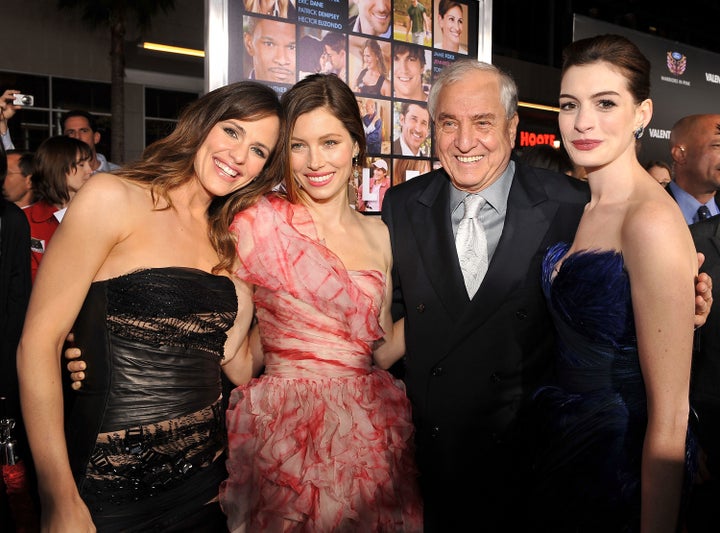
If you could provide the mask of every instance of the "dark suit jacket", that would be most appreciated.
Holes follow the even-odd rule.
[[[705,260],[700,270],[708,273],[713,281],[713,298],[715,302],[704,326],[696,332],[694,347],[691,388],[691,403],[699,416],[699,433],[702,446],[709,455],[709,465],[720,482],[720,310],[717,305],[720,300],[720,214],[689,226],[697,250],[705,255]]]
[[[522,491],[530,484],[524,438],[519,437],[518,413],[530,394],[548,378],[554,351],[554,330],[541,289],[541,262],[547,247],[559,241],[572,241],[589,192],[585,183],[547,170],[516,165],[503,232],[483,283],[471,302],[467,298],[454,244],[450,214],[449,178],[442,168],[391,188],[385,196],[382,215],[389,229],[393,253],[394,317],[405,316],[406,352],[404,377],[416,427],[417,454],[425,500],[426,531],[515,531],[514,520],[523,518]]]
[[[16,360],[16,351],[21,334],[31,289],[30,264],[30,231],[27,218],[20,208],[0,197],[0,395],[7,398],[7,415],[16,420],[16,428],[13,433],[21,447],[19,455],[29,460],[30,454],[25,442],[24,431],[20,414]]]

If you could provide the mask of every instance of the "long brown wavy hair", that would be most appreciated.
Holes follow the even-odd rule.
[[[175,129],[170,135],[151,144],[144,150],[141,160],[129,164],[113,173],[128,180],[149,184],[152,198],[156,209],[168,209],[173,207],[169,192],[195,178],[194,164],[197,151],[211,130],[218,123],[230,119],[253,121],[276,115],[280,120],[280,131],[284,131],[284,116],[276,93],[266,85],[252,81],[241,81],[214,90],[188,105],[181,114]],[[230,270],[236,257],[235,242],[229,230],[233,217],[240,211],[252,205],[262,196],[279,184],[283,175],[283,162],[277,157],[278,149],[274,149],[260,174],[249,184],[225,196],[214,198],[208,210],[209,238],[220,259],[213,272]],[[161,208],[159,204],[161,199],[165,201]]]

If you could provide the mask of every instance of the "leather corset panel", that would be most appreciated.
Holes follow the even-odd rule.
[[[169,267],[143,270],[92,284],[74,327],[76,341],[87,363],[86,379],[75,397],[66,432],[73,473],[80,486],[88,484],[101,502],[112,493],[116,502],[155,494],[214,465],[224,447],[224,417],[218,402],[222,389],[220,373],[227,333],[236,319],[237,297],[231,279],[188,268]]]

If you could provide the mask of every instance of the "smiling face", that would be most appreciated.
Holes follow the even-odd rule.
[[[427,109],[415,104],[410,104],[405,114],[400,116],[401,135],[409,148],[417,155],[423,142],[428,138],[430,119]]]
[[[372,178],[374,183],[380,185],[387,181],[387,173],[383,168],[373,167],[373,171]]]
[[[358,148],[347,129],[339,119],[327,108],[321,107],[300,115],[295,122],[290,139],[291,155],[290,159],[293,175],[301,188],[301,196],[307,200],[319,202],[340,198],[342,202],[347,202],[347,186],[352,169],[352,159]]]
[[[374,52],[373,52],[369,46],[366,46],[363,51],[363,67],[372,70],[378,69],[378,59]]]
[[[459,6],[455,6],[446,11],[444,16],[439,17],[439,25],[442,32],[442,41],[443,49],[451,51],[458,51],[460,46],[460,39],[462,34],[464,22],[462,14],[462,10]]]
[[[704,114],[694,122],[686,140],[682,145],[680,159],[675,161],[675,167],[678,174],[678,185],[682,180],[682,186],[695,193],[712,192],[720,189],[720,114]]]
[[[365,112],[367,115],[371,115],[375,113],[375,111],[376,105],[374,100],[370,99],[366,99],[364,104]]]
[[[558,118],[559,127],[564,145],[575,164],[586,168],[589,172],[593,169],[607,165],[622,157],[636,157],[635,139],[632,133],[636,128],[649,122],[652,110],[651,102],[647,100],[640,104],[636,104],[628,88],[626,77],[615,67],[603,61],[586,65],[569,67],[562,78],[559,102],[560,110]]]
[[[420,60],[416,56],[411,56],[409,52],[402,52],[394,54],[393,65],[394,97],[401,98],[426,101],[426,97],[422,87],[422,78],[423,66]]]
[[[281,83],[291,83],[295,82],[296,56],[296,48],[295,25],[266,19],[257,19],[252,33],[246,33],[244,39],[247,52],[252,57],[255,79]]]
[[[392,12],[391,4],[390,0],[357,0],[359,13],[358,14],[362,31],[365,34],[380,36],[387,32],[391,22]]]
[[[274,115],[251,121],[231,119],[215,124],[197,151],[194,164],[196,174],[203,187],[213,196],[224,196],[248,184],[261,172],[277,142],[279,131],[279,119]]]
[[[461,80],[447,85],[441,91],[435,113],[436,146],[439,159],[456,188],[469,192],[481,191],[498,179],[507,167],[514,145],[518,121],[517,113],[508,119],[500,98],[499,76],[492,72],[473,71],[465,74]]]

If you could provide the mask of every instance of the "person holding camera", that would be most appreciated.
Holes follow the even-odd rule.
[[[8,124],[9,119],[15,114],[17,110],[21,109],[23,105],[19,104],[15,96],[24,97],[28,95],[22,95],[17,89],[6,89],[0,98],[0,139],[5,150],[11,150],[15,148],[10,135]]]

